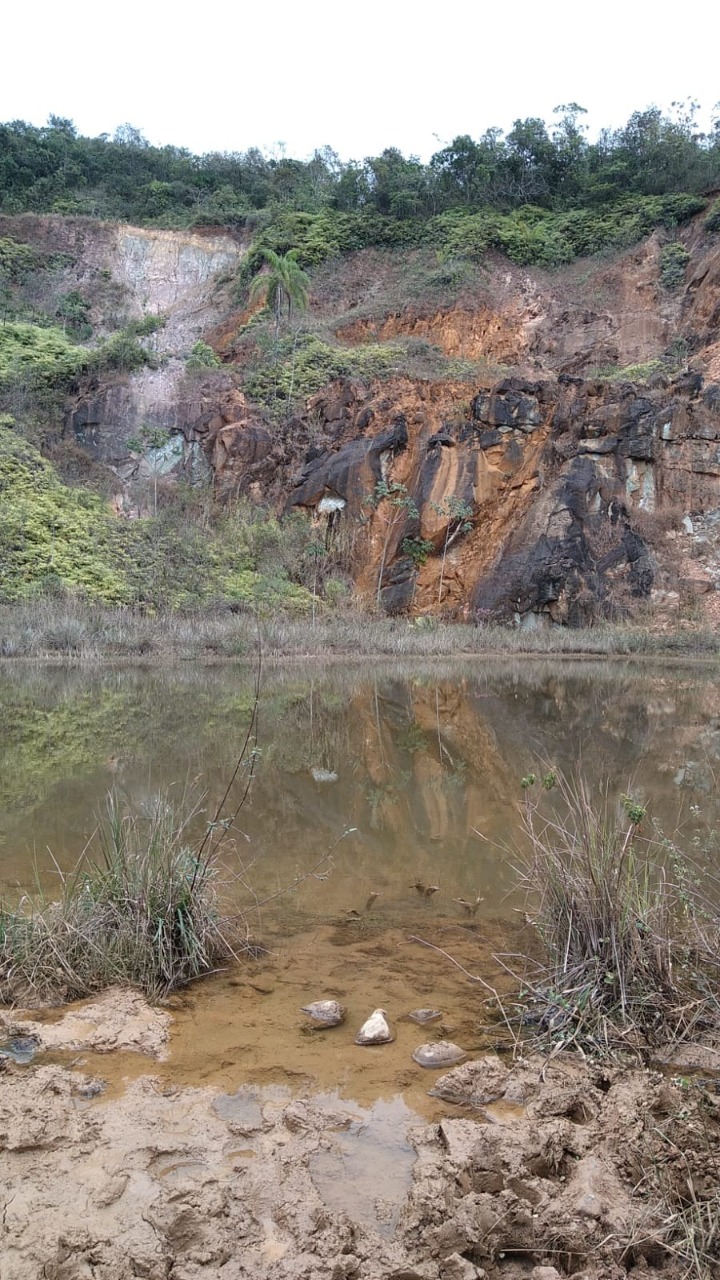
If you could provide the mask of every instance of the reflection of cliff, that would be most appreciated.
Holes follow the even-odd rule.
[[[223,856],[224,870],[235,880],[244,867],[245,903],[279,892],[315,869],[284,901],[285,912],[319,916],[364,908],[370,892],[379,892],[372,915],[463,920],[452,898],[484,895],[483,911],[496,911],[514,879],[506,849],[516,838],[520,778],[546,761],[567,771],[580,765],[595,786],[639,794],[666,830],[673,830],[682,804],[688,839],[720,824],[715,778],[720,775],[720,702],[712,672],[650,666],[526,662],[458,664],[397,671],[278,672],[266,677],[261,708],[259,767],[254,788]],[[169,788],[176,805],[193,786],[207,793],[206,812],[214,812],[243,739],[252,693],[252,677],[220,669],[200,672],[50,672],[17,676],[4,692],[0,879],[31,887],[33,852],[48,869],[48,889],[57,891],[57,879],[44,852],[49,847],[62,867],[74,866],[112,787],[138,812]],[[415,881],[442,886],[428,903],[412,887]],[[325,860],[324,855],[346,828],[355,828]],[[192,838],[204,830],[201,814]]]
[[[274,756],[272,784],[262,781],[251,815],[258,841],[264,844],[263,827],[292,831],[298,866],[331,842],[345,824],[359,828],[335,853],[335,873],[323,886],[305,886],[301,899],[306,909],[360,907],[369,889],[380,890],[384,902],[416,900],[408,890],[414,879],[443,886],[434,909],[456,911],[449,898],[481,892],[496,904],[511,885],[511,871],[502,850],[516,840],[520,777],[549,763],[568,771],[582,766],[591,781],[615,796],[632,789],[651,801],[652,811],[669,831],[674,828],[679,808],[692,800],[692,767],[684,784],[674,783],[684,762],[702,755],[713,724],[711,685],[701,677],[681,680],[649,668],[582,666],[569,671],[554,664],[493,665],[481,672],[461,667],[453,676],[427,674],[409,680],[349,677],[347,705],[324,703],[322,682],[315,686],[313,717],[323,722],[324,755],[311,745],[309,706],[298,702],[284,715],[278,734],[283,756]],[[320,785],[313,780],[308,765],[320,759],[338,781]],[[714,815],[704,803],[702,821],[713,822]]]

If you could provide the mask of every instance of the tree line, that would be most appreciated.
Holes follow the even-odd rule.
[[[527,206],[555,212],[606,207],[624,198],[707,192],[720,186],[720,115],[706,132],[698,126],[698,104],[689,101],[665,112],[654,106],[632,114],[624,127],[603,130],[595,141],[589,141],[583,108],[574,103],[558,107],[550,124],[534,116],[516,122],[507,133],[492,127],[477,137],[460,135],[424,163],[394,147],[360,161],[342,161],[330,147],[319,148],[307,161],[266,154],[254,147],[242,152],[195,155],[182,147],[150,145],[139,130],[126,124],[113,134],[90,138],[80,135],[72,121],[53,115],[42,128],[18,120],[0,125],[0,211],[9,214],[31,211],[92,216],[160,226],[220,225],[256,227],[263,217],[282,211],[373,214],[396,221],[429,219],[448,211],[492,210],[503,215]]]

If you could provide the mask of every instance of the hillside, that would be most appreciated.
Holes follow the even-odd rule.
[[[3,481],[4,597],[15,600],[48,588],[80,590],[92,598],[173,608],[250,600],[261,587],[265,599],[303,609],[317,595],[348,596],[382,612],[585,625],[601,617],[649,616],[660,620],[715,621],[717,568],[714,513],[720,509],[720,219],[712,194],[691,191],[713,168],[715,152],[706,146],[681,173],[691,192],[636,190],[595,207],[559,188],[535,192],[547,205],[478,206],[412,215],[326,206],[306,213],[283,205],[255,225],[245,214],[226,226],[142,227],[67,214],[22,212],[0,216],[0,270],[4,315],[0,338]],[[57,503],[98,511],[97,564],[80,573],[74,543],[59,553]],[[278,319],[262,305],[262,284],[288,252],[307,275],[307,295]],[[59,468],[59,476],[36,464],[34,487],[19,483],[35,446]],[[55,508],[28,496],[44,479],[53,487]],[[31,552],[18,557],[18,542],[32,527]],[[99,494],[89,506],[82,489]]]

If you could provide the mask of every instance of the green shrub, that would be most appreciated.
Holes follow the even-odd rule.
[[[636,196],[594,209],[581,208],[565,212],[555,212],[529,205],[523,206],[506,215],[489,209],[477,212],[449,211],[427,223],[427,238],[437,245],[444,255],[480,260],[490,249],[497,249],[518,265],[558,265],[582,256],[589,256],[610,248],[622,248],[633,244],[658,226],[674,227],[703,209],[706,203],[701,197],[680,194],[660,197]]]
[[[720,230],[720,197],[713,204],[707,217],[704,222],[704,226],[707,231],[713,233]]]
[[[219,367],[220,361],[212,348],[206,343],[199,339],[194,345],[186,361],[186,368],[190,371],[195,371],[208,368],[214,368]]]
[[[75,289],[59,296],[55,312],[56,317],[63,322],[63,330],[67,326],[80,340],[87,340],[92,334],[92,326],[90,322],[90,303]]]
[[[660,277],[663,287],[670,291],[678,289],[684,280],[686,267],[690,259],[689,251],[679,242],[673,242],[664,246],[660,255]]]
[[[27,323],[16,322],[0,325],[0,386],[20,380],[28,380],[47,385],[57,385],[66,382],[88,362],[88,351],[73,344],[61,330],[53,328],[43,328]]]
[[[59,481],[51,465],[31,446],[7,429],[0,429],[0,597],[10,601],[30,596],[51,576],[53,584],[61,583],[63,588],[80,590],[95,598],[110,602],[123,600],[127,593],[124,577],[113,563],[113,540],[115,522],[101,499],[87,492],[68,488]]]
[[[313,599],[292,559],[286,558],[284,524],[257,510],[251,515],[243,508],[224,514],[209,527],[188,520],[186,512],[169,507],[156,517],[125,521],[116,517],[99,496],[62,484],[51,464],[31,445],[0,424],[0,600],[13,601],[68,592],[106,603],[138,605],[151,611],[197,608],[216,602],[248,607],[301,613],[309,609]],[[292,535],[295,541],[312,537],[307,521]]]
[[[37,251],[28,244],[19,242],[9,237],[0,237],[0,276],[4,276],[13,283],[19,283],[32,271],[36,269],[40,261]]]
[[[342,377],[353,377],[366,381],[389,374],[396,366],[402,349],[398,345],[368,344],[354,348],[344,348],[332,346],[313,334],[305,333],[296,338],[287,337],[275,345],[264,362],[245,378],[245,389],[252,398],[270,408],[300,400],[314,394],[332,381]]]

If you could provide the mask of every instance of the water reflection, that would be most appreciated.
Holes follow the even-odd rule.
[[[567,770],[579,766],[616,794],[629,790],[650,801],[652,813],[670,830],[681,814],[686,842],[702,841],[718,821],[715,781],[720,755],[720,698],[713,669],[640,664],[564,663],[524,660],[365,668],[270,671],[264,681],[260,721],[261,759],[255,786],[225,853],[226,868],[236,879],[238,895],[266,899],[296,881],[293,896],[272,899],[264,911],[281,910],[285,928],[348,913],[369,914],[388,923],[425,911],[463,914],[453,899],[484,897],[478,916],[504,911],[513,871],[502,849],[516,838],[520,778],[544,760]],[[169,786],[178,797],[195,783],[206,791],[209,813],[221,794],[244,736],[253,694],[253,674],[235,666],[208,669],[122,670],[5,669],[0,675],[0,877],[5,887],[33,888],[35,861],[48,888],[55,882],[49,848],[60,867],[69,868],[92,836],[109,787],[116,787],[137,812],[152,806]],[[441,885],[428,901],[414,885]]]

